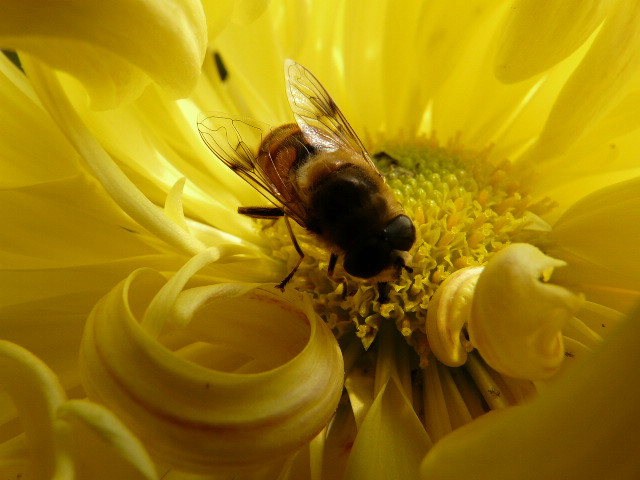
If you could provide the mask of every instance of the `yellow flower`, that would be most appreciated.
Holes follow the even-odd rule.
[[[4,415],[1,472],[10,475],[141,478],[496,478],[631,478],[638,469],[640,387],[634,383],[638,313],[631,310],[640,293],[637,254],[640,202],[637,159],[639,133],[635,110],[640,63],[640,5],[636,2],[512,2],[271,2],[122,2],[107,8],[73,1],[52,12],[36,3],[9,2],[0,30],[4,45],[18,51],[26,77],[4,57],[0,58],[1,157],[4,174],[0,201],[2,278],[0,382],[11,398],[2,398]],[[409,271],[389,285],[388,302],[378,302],[381,291],[369,282],[329,280],[326,274],[328,255],[302,228],[294,230],[306,258],[283,295],[273,288],[298,259],[282,222],[256,222],[237,214],[237,206],[265,205],[265,199],[209,152],[195,130],[200,111],[244,116],[274,125],[293,121],[281,74],[285,57],[308,67],[330,92],[378,164],[418,230]]]

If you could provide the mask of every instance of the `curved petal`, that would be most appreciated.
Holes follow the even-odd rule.
[[[43,60],[53,67],[67,72],[79,79],[89,91],[95,107],[106,109],[136,98],[151,79],[167,90],[174,97],[184,97],[192,90],[197,80],[206,49],[206,23],[201,4],[196,0],[176,0],[164,2],[149,0],[119,0],[115,2],[85,2],[81,0],[68,1],[53,8],[49,4],[36,1],[11,0],[3,3],[3,14],[0,19],[0,39],[4,47],[25,51]]]
[[[0,386],[10,395],[18,411],[26,437],[31,467],[38,478],[56,478],[65,479],[73,477],[71,460],[63,442],[60,442],[61,425],[56,421],[56,409],[67,399],[54,373],[43,363],[24,348],[0,339]]]
[[[159,337],[168,345],[161,344],[142,329],[140,321],[152,298],[164,283],[163,277],[149,269],[134,273],[99,302],[88,321],[81,349],[81,365],[85,386],[90,396],[109,406],[161,461],[182,470],[199,471],[228,469],[275,460],[304,445],[323,428],[335,410],[341,394],[344,373],[341,354],[333,335],[307,302],[258,289],[247,292],[244,284],[205,288],[194,292],[187,290],[175,313],[181,320],[172,323],[186,327],[167,331]],[[170,289],[159,295],[150,318],[171,315]]]
[[[614,270],[635,280],[640,280],[640,260],[637,254],[640,235],[640,177],[597,190],[571,206],[553,226],[552,235],[558,245],[552,250],[559,259],[571,254],[594,264]]]
[[[262,14],[267,7],[269,2],[268,0],[202,0],[203,8],[207,19],[208,35],[209,45],[213,42],[225,25],[230,20],[238,24],[243,25],[252,21]]]
[[[550,386],[547,391],[529,404],[489,414],[450,434],[437,443],[425,458],[421,468],[421,478],[425,480],[437,478],[473,478],[479,480],[501,478],[542,478],[556,480],[599,478],[618,480],[635,478],[640,470],[640,417],[637,413],[637,407],[640,402],[640,385],[636,381],[640,352],[637,347],[637,340],[640,336],[640,311],[636,310],[624,324],[592,354],[566,373],[562,380]]]

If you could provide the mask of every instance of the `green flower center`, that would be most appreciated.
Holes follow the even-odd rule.
[[[392,320],[406,340],[426,362],[428,347],[425,324],[429,301],[442,282],[455,271],[466,267],[484,265],[493,254],[512,242],[539,244],[544,235],[544,223],[538,216],[555,206],[547,199],[534,203],[520,183],[514,180],[509,161],[497,166],[487,162],[486,152],[470,152],[455,146],[442,147],[431,141],[421,140],[409,144],[389,143],[380,146],[373,155],[380,169],[416,227],[417,239],[410,253],[413,257],[409,264],[413,272],[403,271],[398,281],[389,284],[388,301],[380,303],[376,283],[349,277],[338,262],[333,279],[327,277],[329,253],[322,249],[312,236],[299,227],[293,231],[306,257],[289,286],[313,294],[316,309],[338,336],[354,329],[366,348],[372,344],[384,318]],[[290,268],[299,259],[283,222],[266,222],[265,231],[270,238],[274,257],[285,260]]]

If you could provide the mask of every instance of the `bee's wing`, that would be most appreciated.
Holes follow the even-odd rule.
[[[251,185],[273,204],[281,208],[289,216],[302,226],[306,225],[305,219],[306,213],[303,207],[297,203],[286,201],[283,194],[256,161],[259,154],[265,155],[273,162],[269,153],[263,149],[263,142],[272,129],[268,125],[246,118],[213,112],[206,112],[199,115],[197,125],[201,137],[210,150],[226,165]],[[274,165],[273,172],[277,171]]]
[[[314,75],[304,67],[289,58],[285,62],[285,78],[289,103],[298,124],[308,142],[318,148],[332,150],[330,149],[346,148],[355,152],[359,155],[381,176],[361,141],[345,117],[329,94]]]

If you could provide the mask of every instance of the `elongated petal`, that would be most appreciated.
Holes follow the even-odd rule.
[[[136,187],[108,154],[87,128],[65,96],[54,72],[34,58],[27,57],[22,60],[32,80],[34,87],[45,106],[70,142],[91,168],[99,182],[124,211],[148,230],[184,251],[194,253],[203,249],[203,245],[173,222]]]
[[[157,2],[150,0],[121,0],[114,3],[69,1],[55,7],[43,2],[14,0],[3,3],[3,14],[0,20],[0,40],[5,47],[28,52],[58,69],[63,70],[78,78],[88,90],[96,108],[111,108],[123,102],[136,98],[151,78],[175,97],[185,97],[196,84],[206,47],[206,20],[200,2],[193,0],[176,0],[165,2]]]
[[[178,349],[173,351],[147,334],[139,323],[150,300],[165,282],[158,273],[145,270],[136,272],[110,292],[95,308],[88,322],[81,350],[84,382],[90,396],[109,406],[161,461],[182,470],[198,471],[231,468],[276,460],[305,444],[321,430],[334,412],[342,390],[343,368],[340,352],[332,334],[307,303],[258,289],[247,293],[246,285],[218,286],[218,293],[207,289],[189,293],[173,315],[184,320],[173,322],[187,326],[183,329],[166,331],[161,337]],[[170,282],[154,302],[150,318],[160,318],[163,305],[165,318],[171,315],[170,293],[174,288]]]
[[[404,396],[395,379],[391,379],[382,389],[373,403],[360,427],[350,455],[346,476],[347,480],[384,480],[392,478],[415,478],[420,460],[431,445],[429,439],[409,400]]]
[[[511,6],[498,52],[495,62],[495,72],[499,79],[508,83],[523,80],[547,69],[566,57],[580,46],[603,20],[613,2],[607,1],[593,0],[578,2],[568,2],[561,0],[542,2],[534,0],[516,0]]]
[[[377,349],[375,369],[366,367],[366,357],[360,365],[363,370],[347,384],[358,430],[349,458],[345,478],[350,480],[363,479],[416,478],[420,460],[431,444],[429,437],[425,430],[412,405],[412,399],[408,398],[411,390],[408,356],[401,339],[389,324],[382,324],[380,332],[376,339]],[[375,376],[369,380],[367,372],[375,371]],[[367,393],[372,394],[373,402],[369,400]],[[360,401],[360,405],[353,400]]]
[[[553,227],[553,234],[557,244],[557,256],[561,258],[567,254],[576,256],[594,264],[611,269],[637,280],[640,278],[640,260],[637,254],[640,235],[640,177],[629,181],[619,183],[597,191],[587,196],[569,208]]]
[[[529,404],[488,415],[457,430],[437,443],[425,458],[421,468],[421,478],[425,480],[444,478],[472,478],[480,480],[502,478],[542,478],[556,480],[603,478],[618,480],[635,478],[640,470],[640,418],[637,413],[637,407],[640,402],[640,385],[635,382],[640,355],[636,342],[640,335],[640,312],[636,311],[596,352],[567,372],[564,378]]]
[[[73,175],[77,172],[79,158],[51,119],[43,110],[25,75],[4,55],[0,55],[0,103],[2,110],[0,117],[0,168],[3,173],[0,177],[0,186],[3,188],[28,185]]]

